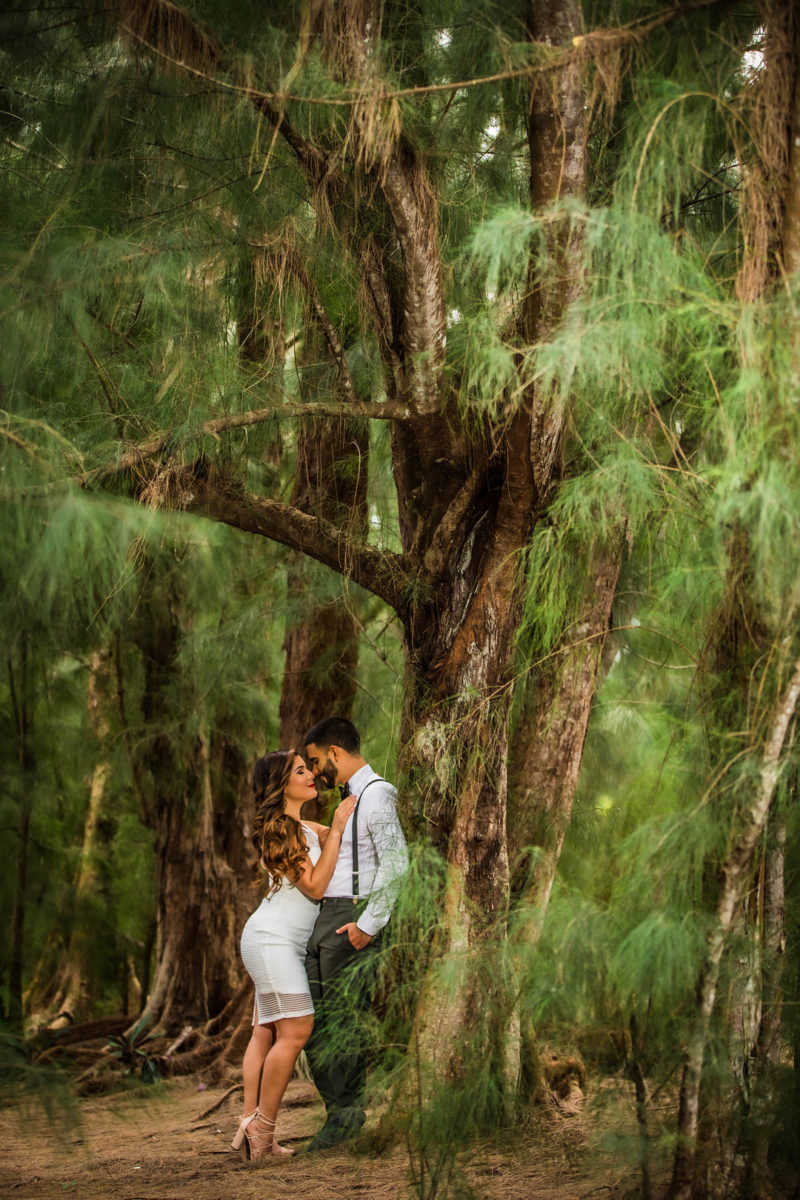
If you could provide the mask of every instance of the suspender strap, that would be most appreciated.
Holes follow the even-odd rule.
[[[359,874],[357,818],[361,799],[365,791],[373,784],[379,782],[388,782],[379,777],[369,781],[361,791],[354,809],[352,817],[352,898],[355,903],[359,898]]]

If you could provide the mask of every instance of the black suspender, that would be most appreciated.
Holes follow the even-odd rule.
[[[366,784],[359,794],[352,816],[352,898],[355,903],[359,898],[359,874],[357,826],[357,817],[361,799],[365,791],[373,784],[379,782],[389,782],[378,776]]]

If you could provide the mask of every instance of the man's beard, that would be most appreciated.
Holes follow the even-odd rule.
[[[318,772],[317,779],[319,787],[323,790],[331,790],[337,786],[336,775],[337,775],[336,768],[329,756]]]

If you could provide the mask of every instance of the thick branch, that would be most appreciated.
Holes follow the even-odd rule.
[[[306,554],[355,582],[382,599],[400,614],[406,605],[405,592],[410,581],[407,564],[403,556],[380,550],[350,536],[347,531],[320,517],[310,515],[292,506],[267,498],[257,497],[235,490],[215,481],[194,477],[181,493],[180,505],[182,509],[270,539]]]
[[[396,229],[404,259],[403,320],[403,338],[410,397],[416,412],[421,415],[437,413],[441,406],[439,383],[445,359],[446,324],[442,274],[438,241],[436,200],[422,163],[401,145],[382,170],[382,188]]]

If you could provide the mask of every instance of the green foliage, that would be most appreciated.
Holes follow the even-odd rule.
[[[535,950],[528,932],[541,918],[522,903],[469,960],[444,957],[440,993],[463,991],[464,971],[491,997],[499,1040],[515,1008],[553,1041],[637,1027],[646,1043],[645,1067],[662,1082],[677,1068],[693,1014],[694,989],[732,821],[754,791],[765,725],[797,641],[800,498],[795,282],[744,305],[735,288],[744,250],[740,217],[742,175],[755,157],[751,80],[742,66],[758,17],[729,5],[687,11],[586,68],[596,87],[590,133],[591,174],[583,200],[530,212],[525,121],[528,83],[511,76],[487,87],[448,86],[532,64],[549,70],[555,50],[527,43],[523,4],[385,3],[373,65],[386,87],[405,89],[394,108],[408,141],[421,149],[436,191],[449,320],[446,370],[464,420],[496,434],[521,403],[566,414],[560,485],[544,500],[525,557],[518,682],[544,676],[562,647],[580,642],[594,560],[620,544],[627,552],[574,811],[550,905]],[[312,566],[301,601],[287,600],[282,553],[157,507],[176,477],[165,470],[151,483],[150,508],[133,502],[141,481],[132,467],[125,498],[82,489],[128,445],[167,435],[163,461],[219,469],[233,486],[245,479],[257,495],[291,495],[297,434],[294,420],[267,424],[220,437],[199,431],[202,422],[267,404],[337,397],[337,375],[305,323],[309,289],[287,265],[295,251],[339,336],[358,398],[379,402],[386,388],[368,303],[343,229],[354,218],[344,203],[318,215],[295,155],[264,124],[248,96],[174,75],[93,24],[48,28],[49,5],[20,6],[5,18],[2,148],[0,463],[4,523],[0,549],[0,637],[10,670],[0,685],[3,781],[0,823],[11,831],[31,804],[26,980],[76,919],[99,926],[99,1007],[108,1008],[128,953],[143,971],[153,918],[153,842],[141,788],[126,752],[164,730],[146,717],[151,663],[144,642],[156,614],[176,631],[165,704],[174,757],[188,761],[199,734],[234,745],[245,758],[275,742],[283,631],[312,599],[344,603],[356,611],[362,632],[355,717],[374,765],[392,776],[402,704],[399,626],[382,607]],[[297,5],[252,7],[201,0],[193,8],[248,78],[282,95],[294,128],[338,171],[352,116],[338,64],[324,60],[317,38],[300,48]],[[460,1088],[430,1095],[425,1063],[416,1063],[424,1100],[408,1124],[419,1196],[457,1189],[452,1157],[476,1131],[500,1120],[505,1083],[484,1022],[465,1030]],[[375,1086],[387,1086],[405,1062],[415,1006],[439,921],[444,865],[428,847],[420,847],[396,916],[394,941],[380,965],[383,1012],[365,1018],[364,1036],[389,1049]],[[582,256],[584,285],[561,324],[528,346],[519,321],[522,297],[559,270],[555,230]],[[75,895],[90,768],[105,758],[112,769],[97,895],[88,903]],[[370,434],[369,540],[390,551],[400,549],[388,423]],[[92,653],[114,649],[116,680],[104,745],[90,729],[86,694]],[[717,644],[738,552],[746,564],[745,651]],[[588,30],[639,22],[644,7],[626,2],[583,5]],[[394,231],[365,203],[363,219],[393,274],[402,262]],[[788,862],[797,869],[797,828],[788,800]],[[3,913],[15,903],[9,875],[0,884]],[[788,976],[796,992],[797,954],[791,949]]]
[[[71,1081],[65,1072],[48,1063],[37,1064],[31,1061],[30,1048],[5,1027],[0,1027],[0,1090],[4,1103],[16,1105],[21,1122],[32,1120],[44,1114],[49,1123],[52,1135],[63,1150],[68,1150],[81,1130],[81,1115]]]

